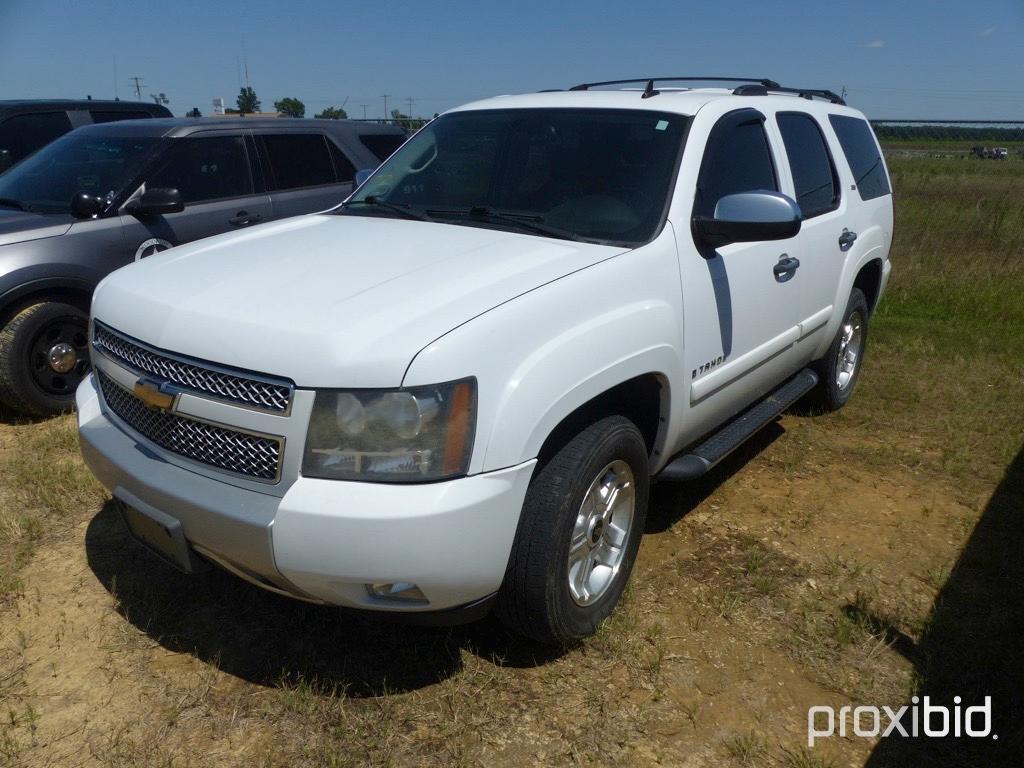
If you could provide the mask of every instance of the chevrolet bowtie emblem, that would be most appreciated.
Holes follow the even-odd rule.
[[[135,396],[139,398],[148,408],[156,410],[166,411],[170,410],[173,405],[175,396],[166,392],[160,390],[160,385],[156,382],[145,379],[139,379],[135,384],[133,389]]]

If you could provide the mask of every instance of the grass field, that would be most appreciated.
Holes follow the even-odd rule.
[[[0,766],[678,765],[693,766],[1018,766],[1024,751],[1024,524],[1024,163],[895,157],[891,162],[897,207],[894,279],[871,328],[870,350],[857,394],[846,410],[830,416],[786,415],[699,484],[655,487],[649,528],[625,603],[593,640],[560,654],[519,641],[491,622],[455,629],[418,629],[276,598],[217,571],[187,579],[136,548],[78,458],[72,418],[0,426]],[[992,695],[998,741],[828,739],[806,748],[806,709],[814,704],[901,706],[917,693],[942,701]]]

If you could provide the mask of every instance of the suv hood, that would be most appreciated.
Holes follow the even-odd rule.
[[[4,208],[0,208],[0,246],[44,238],[62,235],[67,232],[73,221],[70,216],[44,216],[39,214]]]
[[[178,247],[118,270],[100,283],[93,300],[93,316],[113,328],[162,349],[251,371],[290,378],[300,387],[398,387],[411,360],[426,345],[464,322],[536,287],[623,252],[622,248],[566,241],[476,227],[385,218],[311,214]]]

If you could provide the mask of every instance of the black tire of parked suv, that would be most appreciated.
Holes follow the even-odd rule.
[[[813,365],[819,377],[819,384],[812,393],[812,404],[823,411],[835,411],[843,407],[849,400],[853,393],[862,368],[868,341],[868,306],[864,295],[859,288],[853,288],[840,327],[833,342],[825,355]],[[855,338],[857,343],[856,358],[845,384],[841,385],[838,377],[840,358],[847,355]],[[853,339],[846,338],[852,330],[854,335]]]
[[[75,388],[89,370],[88,339],[88,318],[85,312],[73,305],[57,301],[46,301],[25,306],[12,317],[0,331],[0,402],[15,411],[30,416],[47,416],[71,410],[74,406]],[[51,351],[55,357],[53,364],[47,356]]]
[[[620,415],[603,418],[580,432],[538,469],[529,486],[496,608],[497,615],[511,630],[545,644],[565,646],[593,634],[619,601],[635,560],[645,526],[650,481],[646,443],[634,423]],[[582,505],[593,484],[600,483],[603,474],[612,467],[618,467],[623,474],[608,476],[629,478],[622,465],[632,474],[633,510],[616,572],[590,604],[580,605],[571,593],[569,555],[578,518],[582,520]],[[597,537],[613,528],[610,523],[592,529]],[[600,547],[587,536],[587,546]]]

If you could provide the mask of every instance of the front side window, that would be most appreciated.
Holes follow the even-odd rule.
[[[342,214],[398,216],[401,208],[422,213],[445,224],[515,230],[535,234],[635,246],[651,240],[662,226],[689,118],[683,115],[640,110],[543,109],[456,111],[431,122],[400,148],[342,209]]]
[[[6,150],[9,154],[10,163],[16,162],[63,135],[71,130],[70,121],[65,111],[57,111],[17,115],[0,123],[0,150]]]
[[[711,132],[697,183],[694,215],[712,219],[719,199],[728,195],[754,191],[778,191],[778,184],[769,143],[763,125],[763,117],[757,113],[725,116]]]
[[[179,190],[183,202],[187,204],[212,200],[247,196],[253,194],[253,181],[243,138],[239,136],[218,136],[216,137],[175,139],[161,168],[146,179],[147,188],[173,188]]]
[[[77,130],[48,145],[0,177],[0,198],[26,209],[42,213],[70,213],[72,197],[81,191],[111,200],[124,191],[125,186],[135,179],[146,162],[151,158],[159,139],[147,137],[97,137]]]
[[[862,199],[867,200],[889,194],[890,188],[881,153],[869,124],[863,119],[842,115],[830,115],[829,119],[835,131],[854,177],[855,183]]]
[[[284,190],[332,184],[337,183],[331,155],[325,137],[320,134],[273,134],[261,136],[269,162],[276,189]]]
[[[839,201],[839,188],[832,160],[823,136],[817,122],[809,115],[802,113],[779,113],[776,118],[786,150],[794,182],[796,199],[805,220],[835,209]]]

